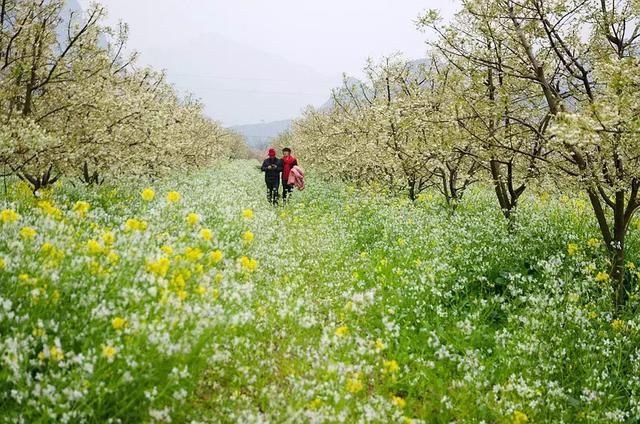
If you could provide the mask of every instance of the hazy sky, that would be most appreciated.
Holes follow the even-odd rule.
[[[424,56],[426,35],[416,29],[414,21],[427,8],[438,8],[448,17],[455,10],[455,0],[203,0],[99,0],[109,8],[109,22],[126,21],[130,27],[130,47],[142,53],[142,62],[168,70],[169,79],[180,89],[190,91],[203,100],[210,116],[229,125],[294,118],[307,104],[320,105],[328,99],[330,88],[340,84],[342,72],[359,77],[367,57],[375,58],[400,51],[409,59]],[[91,0],[79,0],[85,8]]]

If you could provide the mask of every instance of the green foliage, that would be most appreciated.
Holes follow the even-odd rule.
[[[289,207],[275,210],[264,201],[262,184],[253,162],[235,162],[214,170],[182,174],[153,184],[153,193],[140,181],[89,188],[63,181],[44,193],[44,200],[34,200],[24,183],[13,182],[0,226],[0,359],[0,396],[4,420],[102,421],[119,418],[125,421],[208,420],[221,421],[294,420],[301,421],[372,421],[479,422],[636,421],[640,416],[639,349],[637,271],[640,240],[636,222],[630,232],[628,274],[635,288],[626,312],[614,319],[607,276],[607,256],[583,199],[530,193],[524,197],[515,228],[510,228],[493,204],[491,191],[479,186],[470,192],[454,214],[430,192],[415,203],[358,190],[311,176],[308,190],[296,193]],[[225,257],[216,263],[211,254],[219,248]],[[179,202],[169,201],[172,190],[181,193]]]

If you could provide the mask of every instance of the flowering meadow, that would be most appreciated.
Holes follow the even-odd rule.
[[[635,422],[640,420],[640,322],[637,291],[640,224],[633,221],[629,235],[626,270],[633,291],[625,311],[615,313],[606,252],[585,199],[530,192],[522,202],[515,225],[510,227],[496,208],[490,191],[481,187],[471,190],[453,213],[439,197],[424,192],[415,202],[362,191],[311,175],[308,190],[297,192],[288,206],[274,209],[268,205],[260,176],[253,162],[231,162],[212,169],[176,175],[161,181],[126,181],[115,186],[77,187],[63,180],[37,200],[22,182],[11,183],[0,209],[0,422],[484,422],[488,423],[583,422]]]

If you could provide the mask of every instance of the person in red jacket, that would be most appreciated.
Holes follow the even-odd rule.
[[[298,164],[297,159],[291,154],[292,152],[290,148],[286,147],[281,151],[283,155],[281,160],[283,164],[282,173],[283,195],[283,201],[285,204],[293,191],[294,186],[289,184],[288,185],[288,181],[291,169]]]

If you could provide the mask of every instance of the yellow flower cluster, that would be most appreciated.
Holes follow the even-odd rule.
[[[610,279],[610,277],[608,273],[604,272],[601,271],[596,275],[595,280],[597,282],[605,283],[609,281]]]
[[[155,197],[155,193],[153,189],[149,188],[145,188],[141,193],[141,196],[144,201],[149,202],[153,201]]]
[[[394,374],[398,372],[400,368],[396,360],[386,360],[383,362],[384,372],[387,373]]]
[[[36,230],[30,227],[24,227],[19,231],[19,234],[22,238],[27,239],[33,239],[36,235],[37,234]]]
[[[201,238],[206,241],[211,241],[213,238],[213,233],[210,229],[206,228],[204,228],[200,230],[199,234],[200,238]]]
[[[110,246],[114,244],[115,240],[115,236],[112,231],[108,231],[104,233],[103,232],[102,239],[105,244],[106,245]]]
[[[257,262],[255,259],[251,259],[246,256],[242,256],[240,259],[240,262],[242,269],[250,271],[255,271],[257,268]]]
[[[224,256],[223,252],[219,250],[212,251],[209,257],[210,261],[214,264],[216,264],[223,260]]]
[[[185,250],[184,257],[188,260],[194,262],[198,261],[199,260],[203,257],[204,253],[201,249],[197,248],[187,247]]]
[[[131,218],[126,221],[125,226],[127,230],[132,232],[135,231],[144,232],[147,228],[147,223],[141,220],[135,219],[136,218]]]
[[[243,218],[247,219],[248,220],[252,219],[254,217],[254,213],[252,209],[247,209],[249,208],[245,209],[244,209],[242,213]]]
[[[513,418],[512,423],[515,424],[524,424],[528,422],[529,420],[528,416],[523,412],[518,410],[516,410],[513,414]]]
[[[4,223],[13,223],[17,221],[21,218],[19,214],[15,211],[12,209],[5,209],[1,211],[0,212],[0,221]]]
[[[363,390],[364,386],[360,378],[360,374],[358,373],[353,373],[347,380],[346,384],[346,388],[348,392],[353,393],[357,393]]]
[[[247,243],[251,243],[254,239],[254,233],[251,232],[251,231],[247,231],[242,234],[242,239]]]
[[[112,362],[117,352],[116,348],[110,345],[104,345],[102,351],[102,356],[107,359],[108,362]]]
[[[611,324],[613,329],[620,332],[625,330],[626,326],[625,322],[619,319],[614,319]]]
[[[89,210],[91,205],[87,202],[83,201],[77,201],[73,207],[73,211],[80,217],[84,217]]]
[[[335,335],[339,337],[343,337],[347,336],[349,332],[349,328],[346,325],[338,327],[335,331]]]
[[[395,396],[392,396],[392,403],[398,407],[402,409],[403,408],[406,406],[406,401],[404,398],[397,396],[393,395]]]
[[[153,274],[157,275],[164,278],[167,274],[171,263],[169,258],[163,256],[155,261],[147,261],[146,267],[147,271]]]
[[[175,191],[172,191],[167,194],[166,198],[169,203],[176,203],[180,201],[181,199],[181,194]]]
[[[64,359],[64,352],[60,349],[53,345],[50,349],[50,358],[54,361],[58,362]]]
[[[127,321],[124,318],[120,317],[116,317],[111,320],[112,327],[116,330],[122,330],[127,325]]]
[[[89,240],[88,240],[86,245],[87,249],[88,252],[92,255],[96,255],[102,253],[104,250],[104,248],[97,240],[91,239]]]
[[[49,215],[55,218],[61,218],[62,216],[62,211],[49,202],[49,201],[44,200],[39,202],[38,203],[38,207],[44,212],[48,215]]]
[[[194,213],[189,213],[186,218],[187,223],[192,226],[198,224],[199,220],[200,222],[200,217],[198,214]]]
[[[573,256],[578,252],[579,248],[577,244],[573,243],[568,243],[567,246],[567,252],[569,256]]]

